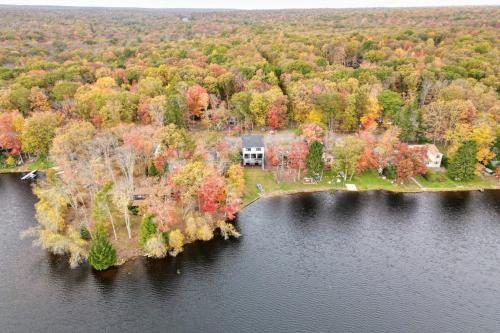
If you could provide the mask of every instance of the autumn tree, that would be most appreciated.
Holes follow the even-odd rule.
[[[22,138],[23,151],[39,156],[44,155],[48,153],[56,133],[56,129],[61,123],[61,118],[59,114],[52,112],[37,112],[32,114],[29,118],[27,118],[24,124],[21,138]]]
[[[227,174],[227,189],[228,195],[236,198],[240,198],[243,194],[245,184],[244,175],[244,171],[242,166],[238,164],[234,164],[229,167]]]
[[[252,125],[253,123],[250,108],[250,104],[252,100],[252,96],[250,92],[239,92],[234,94],[231,98],[230,103],[232,112],[240,119],[244,119],[244,122],[252,121]]]
[[[215,214],[221,207],[225,199],[226,195],[224,185],[224,180],[222,177],[214,175],[208,175],[203,181],[198,191],[198,196],[199,208],[202,212],[206,213]]]
[[[476,115],[476,110],[473,104],[469,101],[461,101],[457,100],[449,101],[443,101],[439,101],[433,102],[424,108],[423,118],[426,126],[428,127],[427,134],[434,142],[443,142],[445,138],[445,134],[450,131],[453,132],[459,124],[471,124]]]
[[[33,236],[38,238],[32,243],[56,254],[69,254],[69,262],[71,267],[75,267],[82,262],[87,256],[86,241],[82,240],[78,229],[73,226],[66,223],[66,218],[68,211],[68,203],[67,198],[58,180],[49,173],[47,179],[38,184],[34,189],[35,194],[39,200],[35,205],[36,213],[36,218],[39,224],[39,227],[29,229],[23,232],[23,236]]]
[[[343,174],[344,181],[348,180],[346,179],[352,180],[357,168],[358,162],[364,150],[364,144],[363,140],[356,136],[350,136],[345,137],[334,145],[333,150],[335,158],[335,161],[333,166],[335,170]]]
[[[305,169],[307,164],[306,163],[307,158],[309,155],[309,148],[307,144],[303,141],[297,141],[291,143],[290,149],[290,153],[288,157],[291,163],[291,167],[297,170],[297,174],[299,181],[301,178],[301,171]]]
[[[208,171],[201,161],[190,161],[188,164],[176,170],[175,174],[171,176],[170,180],[175,190],[177,190],[182,202],[183,208],[188,209],[194,209],[197,202],[196,197],[199,190]]]
[[[315,106],[323,115],[330,131],[334,128],[335,121],[344,110],[345,108],[344,102],[342,96],[337,92],[323,92],[316,96],[315,102]]]
[[[376,169],[377,165],[377,157],[374,150],[375,146],[375,138],[373,134],[369,132],[365,131],[360,133],[359,137],[364,141],[364,147],[356,168],[357,173],[362,173],[368,170]]]
[[[156,134],[159,140],[162,147],[163,148],[170,152],[175,152],[178,158],[181,154],[193,149],[194,143],[189,136],[188,132],[184,128],[179,128],[174,124],[169,124],[159,130]]]
[[[87,148],[86,144],[90,142],[94,138],[96,131],[94,127],[90,122],[80,121],[74,121],[67,124],[67,125],[56,130],[56,135],[53,140],[52,146],[50,152],[51,157],[57,161],[70,160],[77,160],[82,157]]]
[[[316,124],[312,123],[303,126],[301,131],[304,138],[308,144],[310,144],[315,141],[317,141],[322,142],[324,137],[324,131],[322,127]]]
[[[427,159],[427,147],[410,147],[406,144],[402,143],[397,146],[397,152],[394,163],[396,169],[396,173],[397,179],[401,181],[405,181],[414,177],[418,175],[423,174],[428,171],[425,162]]]
[[[8,151],[10,156],[19,156],[21,153],[21,149],[22,145],[21,140],[21,136],[24,120],[21,114],[17,111],[8,112],[0,113],[0,149],[4,149]]]
[[[47,97],[41,89],[37,87],[32,87],[31,90],[29,98],[31,111],[34,112],[48,112],[52,110],[52,109]]]
[[[179,253],[183,251],[183,247],[185,240],[185,236],[180,230],[176,229],[169,233],[169,247],[171,248],[170,255],[175,256]]]
[[[266,125],[274,129],[278,129],[284,127],[288,120],[287,111],[286,98],[282,97],[273,102],[269,108],[266,118]]]
[[[132,238],[131,221],[129,209],[131,201],[133,194],[133,181],[131,185],[130,181],[126,177],[122,179],[112,188],[111,199],[114,207],[123,215],[128,237],[130,239]]]
[[[375,157],[376,157],[377,171],[381,174],[383,170],[388,164],[392,158],[399,143],[399,136],[400,130],[396,127],[391,127],[385,131],[381,137],[377,141],[374,149]]]
[[[124,134],[123,139],[124,145],[132,148],[142,170],[146,169],[147,162],[152,159],[156,149],[155,142],[157,146],[159,144],[154,140],[156,131],[153,127],[149,125],[150,126],[135,126],[131,127],[129,131]]]
[[[198,85],[194,85],[187,89],[186,96],[187,104],[190,114],[193,119],[196,117],[201,117],[202,111],[207,109],[209,101],[209,97],[206,89]]]
[[[138,94],[150,97],[154,97],[159,95],[162,93],[163,85],[162,87],[162,82],[160,78],[148,77],[143,79],[138,82]]]
[[[113,182],[106,182],[98,192],[96,193],[94,201],[93,214],[94,219],[104,226],[105,222],[109,219],[112,227],[114,238],[116,241],[118,239],[114,220],[112,212],[112,200],[111,191],[113,186]]]

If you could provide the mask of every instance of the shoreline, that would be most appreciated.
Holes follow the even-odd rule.
[[[430,188],[410,190],[411,189],[393,189],[381,188],[359,189],[356,191],[350,191],[345,188],[327,188],[301,189],[281,191],[274,191],[263,194],[242,205],[238,212],[255,203],[260,199],[267,198],[293,195],[298,194],[331,192],[350,192],[355,193],[375,191],[394,193],[418,193],[441,192],[466,192],[490,190],[500,190],[500,186],[490,187],[472,187],[457,188],[446,187],[440,188]]]
[[[312,193],[335,192],[353,192],[351,193],[361,192],[378,191],[392,193],[415,193],[438,192],[466,192],[490,190],[496,191],[500,191],[500,185],[495,185],[491,183],[487,186],[469,186],[465,185],[460,187],[425,188],[398,188],[398,185],[395,185],[391,188],[373,187],[375,188],[361,188],[354,191],[350,191],[344,187],[336,187],[328,186],[312,188],[301,188],[286,190],[275,190],[268,192],[262,193],[249,201],[243,203],[236,213],[237,214],[246,208],[263,198],[282,197],[301,194]],[[149,258],[144,254],[139,254],[135,253],[133,256],[118,258],[118,262],[113,267],[118,267],[123,265],[130,261],[143,257]],[[0,175],[5,174],[21,174],[30,171],[1,170]],[[39,172],[44,172],[47,170],[39,170]],[[186,243],[185,246],[193,243]],[[170,256],[168,253],[166,257]]]
[[[456,189],[458,188],[449,188],[427,189],[414,190],[402,189],[401,190],[377,188],[371,189],[363,189],[356,191],[350,191],[344,188],[322,188],[281,191],[275,191],[263,194],[251,200],[250,202],[243,204],[236,214],[255,203],[261,199],[276,197],[282,197],[301,194],[312,193],[321,193],[333,191],[336,192],[342,192],[359,193],[375,191],[394,193],[415,193],[438,192],[468,192],[486,190],[500,191],[500,187],[495,187],[484,188],[476,187],[478,188],[471,187]],[[150,258],[146,255],[136,255],[128,258],[122,258],[121,262],[116,264],[115,267],[119,267],[130,261],[135,260],[141,257]],[[188,246],[193,243],[186,243],[185,246]],[[163,259],[171,256],[167,254]]]

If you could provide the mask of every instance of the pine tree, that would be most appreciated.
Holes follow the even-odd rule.
[[[143,247],[144,247],[148,240],[152,236],[157,233],[157,228],[155,224],[153,222],[153,215],[147,215],[143,220],[141,224],[141,226],[139,234],[139,244]]]
[[[160,175],[160,173],[153,162],[154,161],[148,161],[147,172],[147,176],[150,177],[156,177]]]
[[[313,176],[317,177],[321,175],[324,167],[323,158],[323,145],[318,141],[313,141],[309,147],[309,152],[306,159],[306,163],[309,174]]]
[[[93,239],[92,239],[90,252],[88,257],[88,261],[93,268],[97,270],[104,270],[115,264],[117,259],[116,252],[112,245],[107,238],[104,228],[101,224],[97,224],[95,230]]]
[[[475,174],[476,167],[476,163],[477,145],[474,141],[465,141],[459,148],[455,154],[451,159],[449,163],[448,172],[449,177],[454,180],[460,181],[469,180],[473,178]]]
[[[80,238],[84,240],[89,240],[91,239],[91,235],[88,229],[85,225],[82,224],[80,227]]]

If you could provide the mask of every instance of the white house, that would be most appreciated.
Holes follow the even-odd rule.
[[[242,153],[243,165],[261,165],[264,169],[265,157],[265,149],[263,137],[262,135],[244,135],[242,138]]]
[[[441,165],[443,155],[434,144],[427,144],[425,145],[411,145],[408,147],[412,148],[423,147],[427,148],[427,157],[426,166],[429,168],[439,168]]]

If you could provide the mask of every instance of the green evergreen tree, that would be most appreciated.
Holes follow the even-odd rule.
[[[476,164],[477,144],[473,141],[466,141],[461,145],[457,151],[449,161],[448,174],[450,178],[454,180],[461,181],[473,179],[475,174]]]
[[[410,105],[401,109],[394,118],[393,123],[401,129],[400,138],[403,141],[415,141],[417,138],[419,133],[418,132],[420,125],[420,116],[419,112],[414,105]]]
[[[87,227],[83,224],[80,227],[80,235],[81,239],[85,240],[89,240],[91,239],[91,235]]]
[[[148,161],[147,172],[147,176],[150,177],[156,177],[160,175],[160,173],[153,162],[154,161],[150,161],[152,160]]]
[[[323,145],[319,141],[315,141],[310,144],[308,154],[306,158],[306,164],[308,171],[311,176],[318,177],[322,174],[324,166],[323,157]]]
[[[110,267],[115,264],[117,259],[116,252],[112,245],[107,238],[106,233],[102,224],[97,224],[94,232],[94,236],[92,240],[89,254],[88,261],[93,268],[97,270],[104,270]]]
[[[153,222],[154,216],[152,215],[147,215],[143,220],[141,224],[139,235],[139,243],[143,248],[150,237],[157,233],[157,228],[155,224]]]

